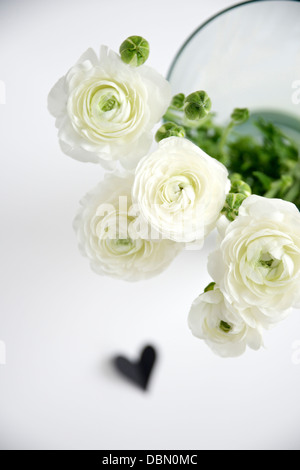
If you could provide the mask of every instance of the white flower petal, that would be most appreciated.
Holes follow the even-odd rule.
[[[57,118],[63,115],[65,111],[67,102],[67,93],[66,88],[65,77],[61,77],[58,81],[54,86],[50,92],[48,96],[48,110],[53,116]]]

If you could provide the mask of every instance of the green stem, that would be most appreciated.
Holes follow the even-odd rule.
[[[226,144],[229,136],[232,130],[235,126],[235,124],[232,120],[228,125],[229,126],[225,127],[223,132],[219,143],[219,148],[220,160],[226,167],[229,162],[229,158],[226,151]]]
[[[279,193],[281,186],[282,183],[281,180],[276,180],[278,181],[274,181],[271,185],[271,189],[265,193],[264,197],[270,198],[274,198]]]
[[[166,121],[175,122],[173,123],[179,124],[181,125],[183,121],[183,112],[176,110],[175,109],[173,113],[173,110],[169,108],[166,112],[163,118]]]
[[[300,182],[297,182],[292,186],[286,194],[284,198],[286,200],[290,202],[295,202],[299,196],[300,188]]]
[[[219,147],[220,153],[224,153],[225,152],[225,148],[228,137],[231,131],[234,127],[235,125],[233,121],[231,121],[228,126],[224,129],[220,142]]]

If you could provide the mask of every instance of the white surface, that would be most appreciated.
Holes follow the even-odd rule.
[[[148,2],[112,0],[58,1],[0,1],[0,80],[5,81],[7,90],[6,105],[0,105],[1,203],[1,230],[0,234],[1,280],[0,338],[6,344],[7,366],[0,366],[0,448],[5,449],[178,449],[299,448],[300,426],[300,366],[292,363],[293,343],[300,339],[299,311],[266,336],[266,351],[250,352],[235,361],[216,358],[205,345],[190,335],[186,321],[190,304],[210,280],[206,272],[206,257],[214,242],[209,241],[204,252],[185,252],[161,277],[138,284],[129,284],[95,276],[79,253],[71,225],[80,198],[101,179],[102,169],[97,166],[75,162],[59,151],[53,120],[46,111],[46,97],[51,86],[75,61],[87,47],[107,44],[116,49],[124,38],[131,34],[142,34],[151,42],[152,53],[149,63],[165,74],[179,47],[190,33],[212,14],[232,3],[228,1],[200,1],[157,1]],[[134,357],[141,346],[148,342],[158,345],[161,359],[154,374],[150,393],[143,394],[114,373],[109,364],[110,357],[119,352]]]

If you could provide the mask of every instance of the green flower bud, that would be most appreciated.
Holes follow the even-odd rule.
[[[202,119],[208,115],[211,109],[212,104],[209,97],[205,91],[198,91],[189,95],[185,100],[184,107],[184,111],[187,119],[192,120],[198,120]]]
[[[231,326],[227,323],[223,321],[221,321],[219,327],[223,332],[228,333],[232,330],[232,326]]]
[[[179,137],[185,137],[185,132],[184,128],[181,127],[176,124],[171,122],[166,122],[168,123],[163,124],[158,130],[155,136],[155,140],[158,142],[166,138],[174,136]]]
[[[250,116],[249,110],[246,108],[236,108],[231,115],[232,122],[237,125],[245,123],[248,120]]]
[[[182,109],[184,105],[185,97],[185,95],[181,93],[180,93],[176,95],[172,98],[171,106],[177,109]]]
[[[248,184],[241,180],[233,180],[231,188],[230,193],[239,193],[244,195],[247,197],[251,195],[252,193],[251,188]]]
[[[145,63],[149,56],[149,43],[143,38],[139,36],[131,36],[125,40],[121,45],[119,50],[121,58],[125,63],[130,65],[136,67],[140,66]]]
[[[242,175],[238,173],[233,173],[230,175],[230,179],[232,183],[237,180],[242,180]]]
[[[243,194],[237,193],[229,193],[226,198],[225,205],[221,212],[221,213],[225,215],[230,222],[234,221],[236,217],[237,217],[239,213],[239,209],[241,205],[246,198],[246,197],[248,197]]]
[[[211,282],[204,290],[204,293],[214,290],[214,289],[216,285],[216,283],[215,282]]]

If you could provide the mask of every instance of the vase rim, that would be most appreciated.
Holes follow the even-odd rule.
[[[231,11],[243,6],[250,4],[259,3],[264,3],[272,1],[281,2],[287,2],[292,3],[299,2],[300,0],[248,0],[231,6],[224,9],[212,16],[204,22],[188,37],[180,48],[172,62],[167,75],[167,80],[170,81],[172,73],[180,56],[191,41],[199,32],[216,19]]]

